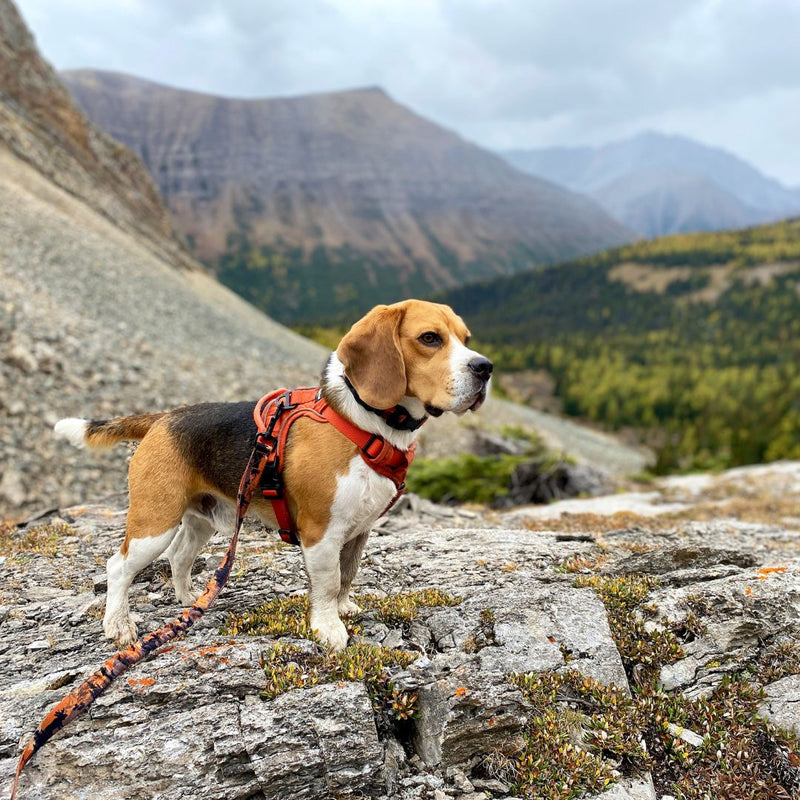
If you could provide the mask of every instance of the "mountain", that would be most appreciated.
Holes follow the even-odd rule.
[[[626,140],[595,148],[555,148],[508,151],[503,156],[518,169],[591,196],[616,219],[632,229],[648,236],[679,232],[715,230],[746,226],[787,217],[800,212],[800,193],[768,178],[741,159],[723,150],[706,146],[685,137],[648,132]]]
[[[564,264],[451,291],[439,298],[470,320],[470,328],[482,345],[492,349],[499,370],[546,370],[567,413],[587,417],[613,428],[636,428],[658,452],[660,468],[718,467],[800,456],[800,250],[799,218],[771,225],[726,232],[675,235],[634,244]]]
[[[668,233],[739,228],[745,227],[764,218],[764,214],[742,203],[738,198],[704,175],[678,172],[662,168],[636,170],[615,179],[595,191],[592,196],[616,219],[625,221],[628,226],[650,238]]]
[[[142,157],[166,201],[174,222],[190,242],[195,254],[216,270],[223,281],[278,318],[294,322],[354,315],[376,302],[386,302],[593,251],[632,239],[632,235],[584,197],[515,171],[500,159],[408,110],[376,88],[290,98],[255,100],[230,99],[175,89],[120,74],[82,70],[61,75],[79,104],[97,124]]]
[[[134,154],[104,133],[79,110],[49,64],[39,55],[35,42],[13,4],[7,1],[0,3],[0,145],[15,157],[24,161],[67,192],[81,199],[120,228],[134,234],[153,251],[188,268],[200,268],[179,243],[152,179]]]

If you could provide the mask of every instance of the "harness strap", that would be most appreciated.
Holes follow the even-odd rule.
[[[285,449],[291,427],[299,418],[307,418],[320,423],[329,423],[358,447],[360,455],[371,468],[396,483],[396,494],[383,514],[387,513],[405,490],[405,475],[415,453],[414,443],[408,450],[401,450],[379,435],[364,431],[336,412],[322,396],[319,387],[292,390],[279,389],[261,398],[255,405],[253,415],[257,430],[256,445],[267,455],[261,482],[262,496],[270,501],[278,524],[279,534],[284,542],[299,545],[300,541],[283,490],[282,473]]]

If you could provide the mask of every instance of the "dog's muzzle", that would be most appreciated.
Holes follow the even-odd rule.
[[[478,356],[466,364],[468,368],[478,383],[474,401],[467,409],[471,411],[477,411],[486,399],[488,383],[491,377],[493,370],[493,363],[488,359],[482,356]]]

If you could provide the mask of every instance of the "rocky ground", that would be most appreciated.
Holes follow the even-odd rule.
[[[22,780],[20,798],[390,798],[576,797],[629,798],[790,798],[799,796],[791,731],[800,732],[800,633],[800,463],[785,463],[706,476],[665,479],[631,493],[501,512],[439,507],[410,497],[374,532],[356,583],[358,594],[389,597],[388,614],[374,598],[361,601],[366,610],[351,624],[354,642],[379,648],[344,668],[325,658],[292,619],[306,585],[298,552],[250,525],[240,548],[235,574],[206,618],[182,640],[123,676],[87,715],[46,746],[29,765]],[[57,515],[2,534],[0,611],[0,779],[9,787],[20,746],[49,707],[110,653],[100,628],[104,597],[103,562],[119,543],[124,522],[124,496],[96,504],[62,509]],[[131,593],[144,631],[177,615],[165,563],[143,572]],[[204,574],[217,563],[229,532],[220,532],[196,566]],[[404,593],[438,589],[413,617]],[[381,680],[369,678],[369,661],[395,662]],[[515,672],[535,675],[521,689],[507,679]],[[542,703],[541,681],[555,681],[555,694]],[[629,710],[619,720],[604,704]],[[587,765],[605,777],[592,785]],[[264,603],[272,604],[249,617],[242,615]]]

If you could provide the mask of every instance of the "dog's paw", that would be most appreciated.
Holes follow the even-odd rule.
[[[129,616],[122,616],[118,615],[104,620],[103,624],[105,636],[109,639],[123,646],[129,645],[136,641],[138,637],[136,626]]]
[[[311,626],[314,634],[319,641],[333,651],[341,651],[347,646],[349,635],[344,625],[338,617],[334,617],[331,619],[321,619],[316,622],[312,619]]]
[[[338,602],[338,612],[340,616],[346,616],[344,617],[354,616],[360,613],[362,609],[348,597]]]
[[[174,588],[177,602],[179,604],[186,608],[192,606],[195,602],[199,595],[190,581],[186,584],[176,584]]]

